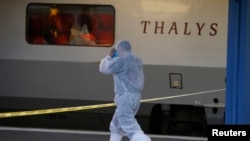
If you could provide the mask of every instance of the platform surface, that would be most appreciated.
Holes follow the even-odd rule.
[[[30,128],[8,127],[0,127],[0,140],[3,141],[109,141],[109,132],[86,131],[78,130],[70,130],[54,129],[50,129]],[[207,141],[207,138],[199,137],[176,136],[159,135],[149,135],[152,140],[153,141],[203,141]],[[129,141],[125,136],[122,141]]]

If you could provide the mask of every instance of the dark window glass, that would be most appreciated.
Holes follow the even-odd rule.
[[[42,44],[57,45],[90,46],[94,46],[107,47],[111,46],[114,42],[115,16],[115,12],[113,7],[108,5],[94,5],[56,4],[29,4],[27,8],[26,31],[26,39],[29,44]]]

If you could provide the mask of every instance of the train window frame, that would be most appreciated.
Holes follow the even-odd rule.
[[[29,3],[26,8],[25,39],[28,44],[37,45],[57,45],[79,47],[110,47],[114,45],[115,39],[115,28],[116,20],[115,22],[116,12],[114,6],[110,5],[100,4],[79,4],[45,3]],[[61,26],[57,26],[60,20],[64,22],[60,22]],[[63,29],[61,30],[55,31],[52,29]],[[61,28],[52,28],[54,27],[63,27]],[[63,35],[59,33],[65,33],[64,37]],[[61,11],[59,14],[59,9]]]

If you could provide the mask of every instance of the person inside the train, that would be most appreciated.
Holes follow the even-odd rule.
[[[51,37],[50,35],[50,40],[52,44],[61,45],[68,45],[70,42],[71,29],[74,23],[74,16],[71,14],[65,13],[61,13],[57,15],[56,15],[51,18],[51,27],[50,31]]]
[[[135,117],[136,113],[137,113],[140,106],[141,98],[141,93],[143,89],[144,85],[144,75],[142,61],[139,57],[132,53],[131,45],[128,40],[122,40],[117,43],[116,48],[111,50],[109,54],[101,60],[99,67],[100,72],[107,75],[112,74],[114,81],[114,90],[115,94],[114,101],[116,105],[116,109],[112,119],[110,123],[110,141],[121,141],[124,135],[128,137],[130,141],[152,141],[143,131],[137,121]],[[117,50],[117,57],[112,58],[115,52]]]
[[[96,45],[96,37],[92,33],[93,25],[92,20],[93,20],[89,15],[83,14],[81,15],[79,15],[77,19],[77,22],[80,27],[80,31],[78,32],[74,32],[74,33],[71,40],[71,44],[74,45],[92,46],[94,46]]]

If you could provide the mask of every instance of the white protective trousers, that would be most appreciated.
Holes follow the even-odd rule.
[[[121,141],[123,136],[127,136],[130,140],[131,141],[150,141],[150,138],[144,134],[142,130],[135,117],[136,113],[137,113],[140,106],[141,94],[139,93],[125,93],[121,95],[117,95],[114,100],[117,108],[113,116],[113,118],[110,124],[110,130],[111,134],[110,137],[110,141]]]

